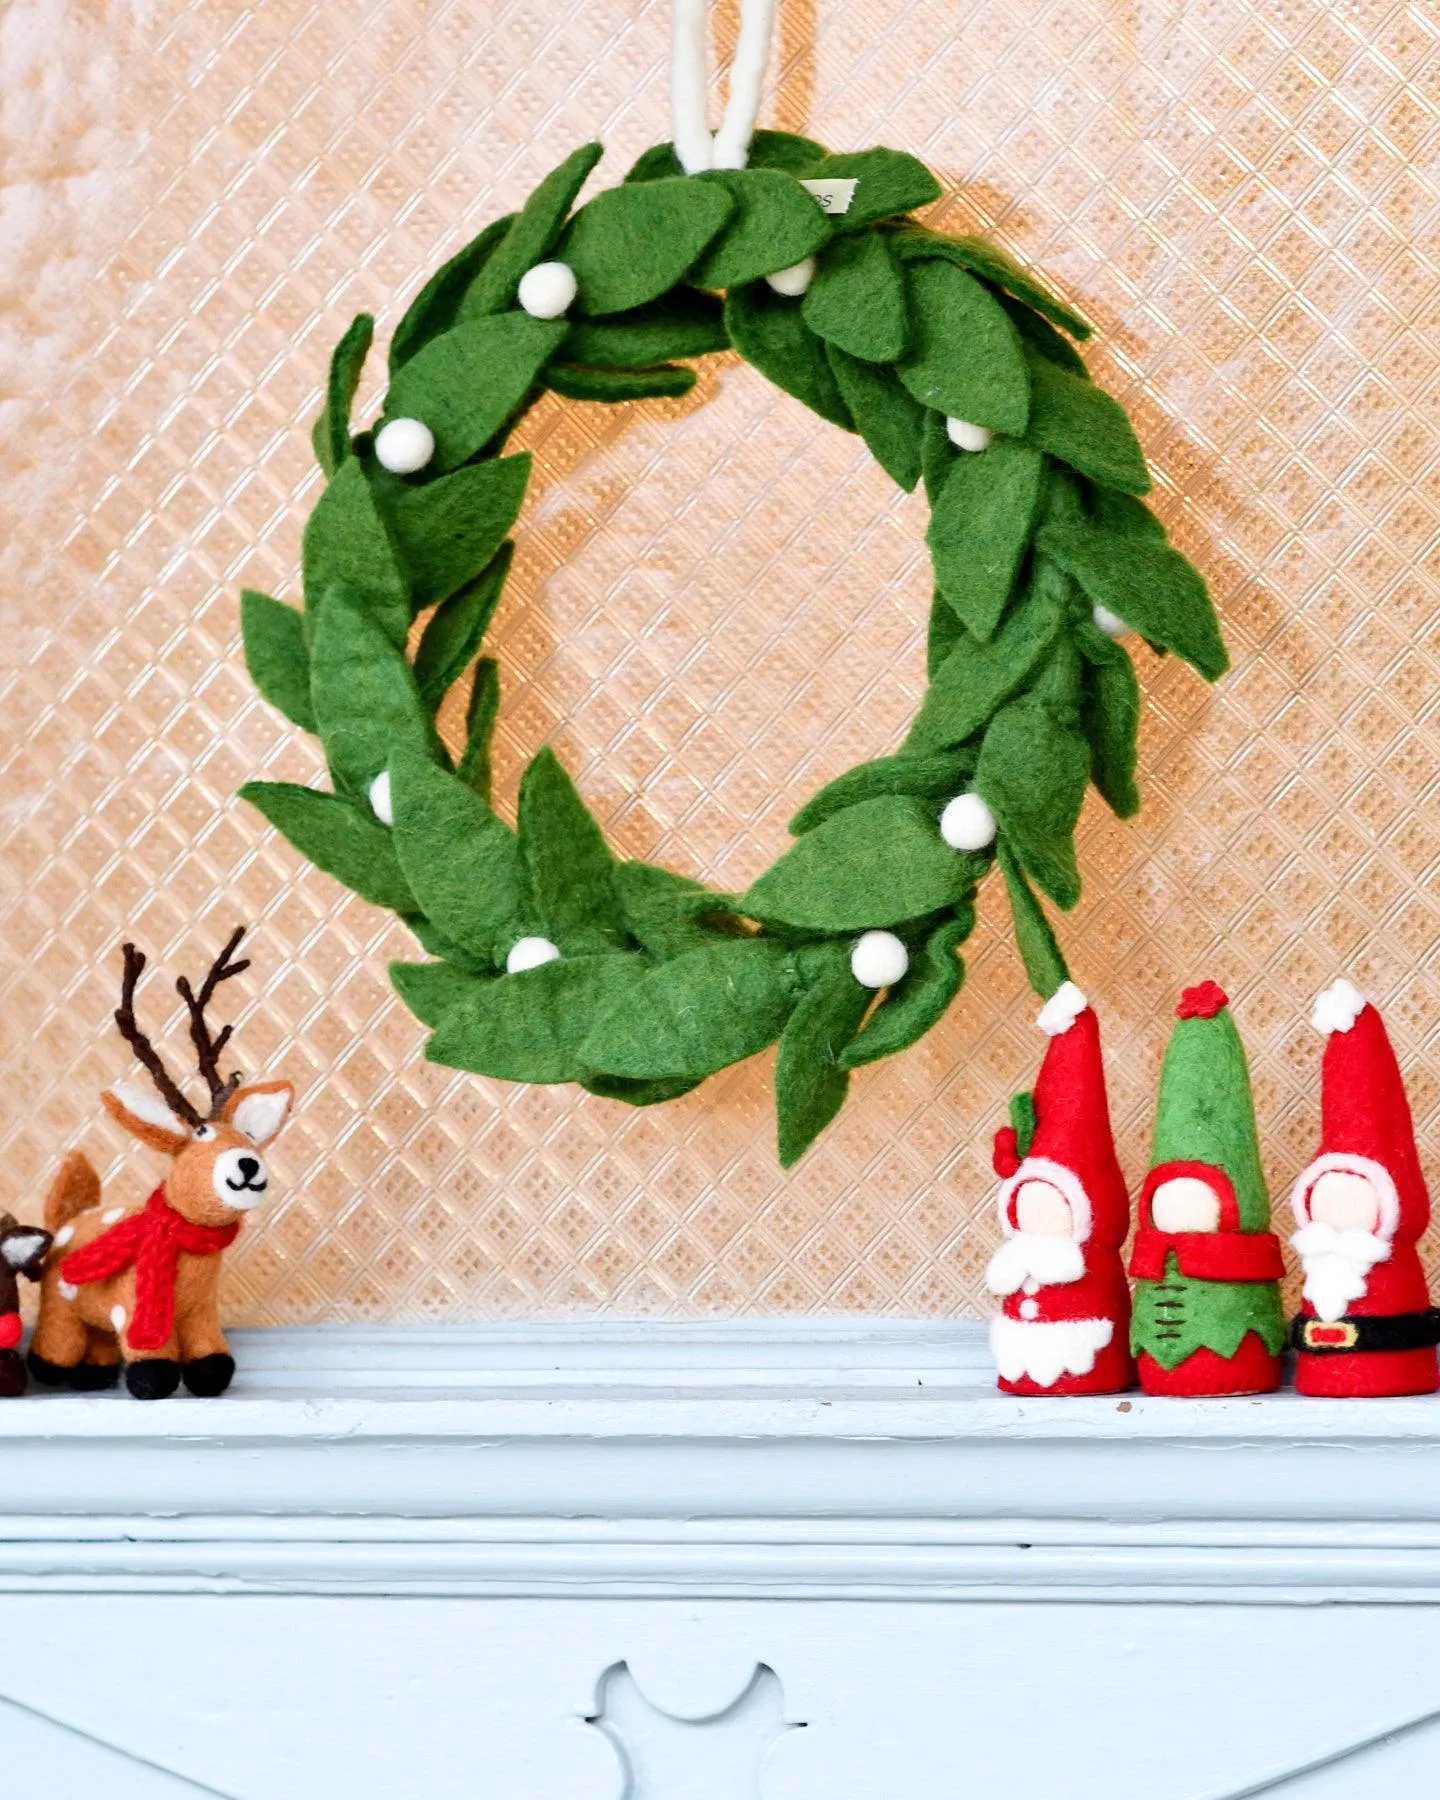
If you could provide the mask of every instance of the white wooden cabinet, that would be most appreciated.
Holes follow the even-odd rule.
[[[955,1800],[1237,1800],[1249,1794],[1364,1799],[1406,1781],[1417,1794],[1440,1784],[1440,1401],[1013,1400],[993,1393],[978,1327],[813,1323],[721,1326],[569,1324],[437,1332],[326,1330],[237,1333],[241,1378],[222,1402],[35,1395],[0,1407],[0,1752],[14,1789],[49,1800],[171,1800],[211,1793],[241,1800]]]

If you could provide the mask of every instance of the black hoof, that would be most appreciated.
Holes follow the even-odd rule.
[[[29,1372],[36,1381],[51,1387],[70,1387],[74,1385],[75,1369],[56,1364],[40,1356],[33,1349],[28,1352],[26,1360]]]
[[[77,1391],[88,1392],[113,1388],[118,1384],[120,1373],[119,1363],[103,1364],[86,1361],[69,1371],[70,1383]]]
[[[189,1392],[198,1397],[215,1397],[226,1391],[233,1379],[236,1366],[232,1356],[224,1352],[210,1354],[181,1365],[181,1378]]]
[[[142,1360],[128,1364],[125,1371],[126,1386],[133,1397],[143,1400],[163,1399],[174,1394],[180,1382],[180,1365],[175,1360],[154,1358]]]
[[[14,1398],[23,1394],[27,1385],[25,1361],[15,1349],[0,1350],[0,1398]]]

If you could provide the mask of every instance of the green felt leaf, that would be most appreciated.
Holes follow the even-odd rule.
[[[815,163],[825,155],[824,147],[813,140],[787,132],[759,129],[753,132],[746,161],[748,169],[781,169],[793,174],[808,174]],[[670,141],[651,147],[640,156],[623,178],[626,183],[654,180],[684,174]]]
[[[590,143],[577,149],[545,177],[526,201],[493,253],[484,261],[462,301],[458,315],[463,318],[501,313],[513,306],[519,281],[530,268],[550,258],[575,200],[603,152],[600,143]],[[558,260],[570,260],[560,252]]]
[[[921,403],[940,412],[1016,436],[1024,435],[1029,415],[1029,376],[1018,333],[1004,309],[980,282],[950,262],[928,259],[908,264],[906,274],[911,331],[909,351],[898,367],[901,378]]]
[[[837,946],[830,968],[803,993],[781,1035],[775,1070],[778,1153],[782,1167],[792,1166],[841,1109],[849,1086],[849,1072],[841,1059],[874,996],[854,979],[844,946]]]
[[[1012,1094],[1008,1104],[1008,1112],[1011,1125],[1016,1135],[1016,1152],[1022,1159],[1029,1154],[1037,1126],[1037,1116],[1032,1092],[1027,1090]]]
[[[1059,525],[1066,527],[1088,523],[1089,515],[1085,496],[1090,484],[1058,463],[1047,460],[1046,478],[1040,517],[1041,526]]]
[[[1089,485],[1088,490],[1088,511],[1095,524],[1102,529],[1118,536],[1164,543],[1168,540],[1165,527],[1144,502],[1127,493],[1119,492],[1105,486]]]
[[[491,223],[447,262],[425,283],[396,328],[390,344],[388,363],[392,380],[399,368],[434,338],[449,330],[456,323],[464,297],[505,237],[516,215],[510,214]]]
[[[927,679],[933,680],[958,645],[968,637],[954,610],[937,587],[934,592],[928,621],[927,640]]]
[[[679,1077],[638,1080],[592,1073],[579,1082],[585,1090],[602,1098],[613,1099],[629,1105],[640,1107],[664,1103],[687,1094],[699,1085],[698,1079]]]
[[[729,348],[721,301],[716,296],[683,286],[645,306],[599,319],[577,319],[571,323],[562,350],[566,361],[594,369],[651,367],[681,358],[691,358]]]
[[[1052,926],[1028,883],[1015,855],[1002,840],[998,846],[998,860],[1004,879],[1011,909],[1017,945],[1028,980],[1034,992],[1046,1001],[1069,977],[1069,971]]]
[[[386,514],[411,584],[416,612],[445,599],[480,574],[507,536],[519,512],[532,464],[529,451],[513,456],[480,462],[416,487],[390,478],[379,484]]]
[[[448,1009],[426,1048],[426,1059],[450,1067],[520,1082],[558,1083],[585,1079],[592,1071],[582,1048],[595,1018],[603,1018],[642,988],[646,964],[643,956],[618,954],[569,957],[481,984],[476,991]]]
[[[515,940],[525,934],[526,885],[515,835],[472,788],[456,776],[412,755],[397,754],[390,764],[396,850],[408,882],[421,908],[452,941],[486,965],[499,965]]]
[[[941,749],[964,742],[982,727],[1004,703],[1023,687],[1058,635],[1063,619],[1061,608],[1049,596],[1032,590],[989,642],[980,643],[964,633],[933,676],[906,743],[918,750]]]
[[[802,303],[805,322],[817,335],[855,357],[873,363],[892,364],[904,353],[908,334],[905,287],[880,235],[865,232],[837,237],[820,258],[818,269]]]
[[[395,373],[386,398],[385,418],[420,418],[434,434],[437,449],[426,473],[437,474],[456,467],[489,442],[520,407],[541,369],[566,335],[566,322],[535,319],[520,311],[471,319],[432,339]]]
[[[583,1049],[591,1070],[637,1079],[671,1076],[698,1079],[760,1051],[778,1038],[798,998],[798,982],[791,951],[773,940],[752,937],[711,945],[676,956],[628,985],[606,1012],[598,1016]]]
[[[962,454],[952,469],[933,509],[927,536],[938,584],[970,633],[982,643],[991,637],[1005,610],[1033,532],[1041,498],[1044,465],[1040,452],[1022,445],[998,441],[982,452]]]
[[[1085,662],[1080,699],[1080,722],[1091,749],[1091,780],[1119,818],[1131,817],[1139,810],[1140,800],[1135,778],[1137,762],[1137,737],[1141,706],[1140,692],[1133,665],[1125,649],[1094,627],[1084,623],[1076,629],[1076,640]]]
[[[576,309],[591,316],[627,311],[653,300],[679,283],[731,217],[736,203],[722,186],[685,177],[676,177],[612,188],[601,192],[575,215],[560,241],[556,255],[574,270],[579,286]]]
[[[478,651],[498,603],[513,560],[514,544],[507,540],[476,579],[462,587],[437,608],[423,631],[415,656],[414,675],[423,702],[432,714],[436,712],[453,683],[459,678]]]
[[[441,930],[437,924],[422,913],[406,913],[401,915],[403,921],[429,956],[440,960],[465,973],[490,979],[496,973],[491,955],[477,956]]]
[[[311,648],[311,687],[317,725],[334,780],[358,802],[366,805],[369,786],[389,764],[393,752],[405,751],[427,759],[441,755],[428,710],[422,703],[409,662],[347,589],[334,586],[321,602]]]
[[[404,1003],[420,1022],[434,1030],[450,1006],[472,995],[482,983],[475,976],[444,962],[413,963],[393,960],[389,965],[390,980]]]
[[[1089,750],[1079,732],[1056,721],[1036,698],[1024,694],[998,711],[986,731],[977,765],[975,786],[994,812],[1003,836],[1010,841],[1024,866],[1047,894],[1066,910],[1078,901],[1080,887],[1072,839],[1089,777]]]
[[[1047,358],[1031,353],[1028,358],[1031,382],[1031,411],[1027,441],[1106,486],[1141,495],[1150,490],[1151,482],[1145,459],[1126,413],[1117,401],[1087,380],[1066,372]]]
[[[955,464],[963,456],[975,453],[961,452],[948,437],[946,415],[932,409],[922,408],[921,464],[926,496],[932,510],[937,504]]]
[[[1038,546],[1078,582],[1093,603],[1103,605],[1144,636],[1182,656],[1208,680],[1217,680],[1230,663],[1203,577],[1183,555],[1160,541],[1121,536],[1092,525],[1064,527],[1046,524],[1038,535]]]
[[[848,212],[832,216],[836,232],[857,232],[879,219],[892,217],[926,205],[941,197],[942,188],[924,164],[907,153],[879,147],[863,151],[829,155],[802,171],[805,179],[857,178],[857,184]]]
[[[685,172],[674,151],[673,142],[668,141],[652,146],[642,153],[623,176],[623,183],[630,184],[683,176]]]
[[[951,237],[909,223],[893,235],[893,248],[904,261],[943,259],[965,269],[1006,292],[1082,341],[1092,336],[1092,328],[1003,250],[983,239],[972,236]]]
[[[547,386],[570,399],[614,403],[657,397],[679,397],[689,392],[696,383],[696,371],[679,365],[645,369],[607,369],[585,368],[569,363],[551,362],[544,371]]]
[[[1089,372],[1084,359],[1071,342],[1029,306],[1002,292],[997,297],[1027,349],[1035,352],[1080,378],[1089,380]]]
[[[878,759],[853,767],[818,791],[790,821],[790,833],[799,836],[816,828],[834,815],[862,801],[886,795],[907,795],[935,799],[951,797],[973,771],[973,755],[946,750],[931,754],[903,753]]]
[[[500,700],[499,665],[492,658],[481,658],[476,667],[474,681],[467,709],[466,744],[456,770],[457,776],[488,802],[491,796],[491,778],[490,745]]]
[[[253,805],[308,860],[369,902],[399,912],[414,912],[417,906],[401,871],[390,833],[369,814],[342,796],[287,783],[250,782],[240,788],[240,797]]]
[[[244,589],[241,596],[242,630],[247,668],[264,697],[294,723],[313,733],[317,728],[310,690],[309,655],[301,613],[256,590]]]
[[[849,807],[800,837],[747,891],[740,904],[747,916],[807,930],[833,932],[883,927],[907,921],[953,903],[974,873],[969,859],[956,854],[939,836],[936,806],[910,795],[882,795]]]
[[[616,864],[612,870],[612,879],[629,932],[651,953],[664,959],[716,942],[717,923],[702,923],[708,911],[721,905],[721,898],[701,884],[639,860]]]
[[[822,417],[853,431],[854,424],[826,355],[825,345],[804,322],[801,302],[775,295],[763,282],[730,291],[725,301],[725,319],[731,342],[741,355],[777,386],[796,397]]]
[[[316,609],[329,588],[340,584],[356,595],[394,644],[405,644],[411,618],[410,595],[395,543],[376,505],[359,460],[347,458],[317,503],[304,531],[302,554],[303,582],[307,609]]]
[[[604,836],[551,747],[545,746],[532,761],[521,780],[518,813],[519,844],[530,873],[534,896],[547,933],[567,955],[601,951],[626,943],[625,922],[612,878],[613,860]]]
[[[875,460],[904,490],[912,492],[921,474],[921,444],[925,412],[891,369],[853,357],[831,342],[826,345],[827,357],[843,401]]]
[[[374,333],[374,318],[362,312],[355,317],[333,352],[329,370],[325,405],[312,430],[312,442],[320,465],[328,477],[332,475],[350,454],[349,415]]]
[[[1053,718],[1068,726],[1078,726],[1081,691],[1082,663],[1070,633],[1062,633],[1053,644],[1030,685],[1029,692]]]
[[[845,1048],[840,1058],[843,1068],[854,1069],[900,1051],[924,1036],[941,1018],[961,989],[966,969],[957,952],[973,927],[968,919],[950,919],[931,933],[901,982],[890,990],[858,1036]]]
[[[812,197],[788,174],[756,167],[739,170],[711,170],[695,179],[718,185],[728,194],[735,206],[731,218],[691,270],[689,279],[705,288],[726,289],[746,284],[799,262],[816,251],[830,236],[830,225]]]

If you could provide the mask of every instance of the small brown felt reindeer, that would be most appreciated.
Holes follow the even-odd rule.
[[[173,1158],[170,1172],[141,1208],[100,1208],[100,1179],[83,1152],[66,1156],[46,1199],[44,1217],[55,1241],[42,1281],[40,1313],[28,1359],[30,1372],[41,1382],[88,1390],[115,1385],[123,1360],[128,1391],[141,1400],[169,1397],[182,1380],[193,1395],[216,1396],[228,1388],[236,1368],[218,1320],[217,1297],[221,1253],[238,1235],[242,1215],[264,1199],[269,1181],[260,1151],[279,1133],[293,1100],[293,1085],[283,1080],[242,1085],[239,1073],[221,1076],[219,1061],[233,1027],[212,1036],[204,1015],[219,983],[241,973],[250,962],[230,960],[245,932],[237,927],[195,994],[184,976],[175,984],[189,1012],[190,1033],[211,1100],[205,1116],[190,1102],[135,1021],[134,993],[146,959],[133,944],[125,944],[122,995],[114,1019],[159,1092],[118,1086],[100,1096],[109,1113],[139,1140]]]
[[[36,1283],[42,1279],[44,1259],[52,1241],[49,1231],[18,1223],[9,1212],[0,1214],[0,1398],[16,1397],[24,1392],[27,1384],[25,1364],[17,1349],[23,1331],[20,1314],[18,1275],[23,1274]]]

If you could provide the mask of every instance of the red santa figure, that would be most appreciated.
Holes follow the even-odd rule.
[[[1049,1040],[1033,1096],[1018,1109],[1027,1142],[1013,1125],[1002,1128],[995,1138],[994,1167],[1002,1182],[997,1204],[1004,1240],[987,1267],[989,1291],[1003,1297],[1001,1311],[991,1324],[990,1341],[1002,1391],[1026,1395],[1118,1392],[1134,1385],[1135,1369],[1129,1346],[1130,1298],[1120,1251],[1130,1225],[1128,1196],[1113,1146],[1097,1017],[1076,985],[1067,981],[1046,1004],[1036,1021]]]
[[[1290,1239],[1304,1267],[1303,1311],[1293,1324],[1297,1390],[1312,1396],[1374,1396],[1428,1393],[1440,1386],[1436,1346],[1440,1338],[1440,1309],[1431,1307],[1416,1243],[1429,1221],[1429,1198],[1419,1163],[1411,1115],[1397,1061],[1379,1014],[1347,980],[1319,995],[1311,1022],[1327,1037],[1322,1064],[1322,1132],[1320,1152],[1296,1180],[1291,1199],[1298,1228]]]

